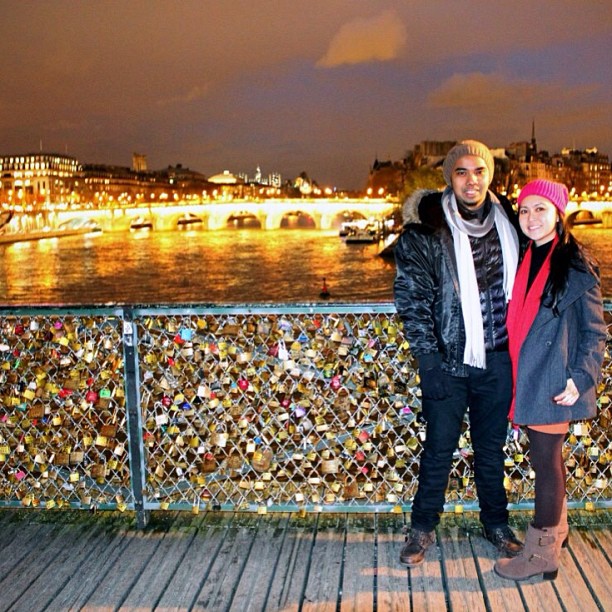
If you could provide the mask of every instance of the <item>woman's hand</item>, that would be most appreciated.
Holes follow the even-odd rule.
[[[567,380],[566,388],[562,392],[553,398],[553,399],[557,404],[565,406],[571,406],[575,404],[580,395],[574,382],[571,378]]]

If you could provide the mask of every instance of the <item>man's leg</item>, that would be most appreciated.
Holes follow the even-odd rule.
[[[400,555],[400,562],[413,568],[423,562],[426,550],[435,541],[434,530],[439,521],[440,514],[443,510],[446,489],[453,457],[461,431],[464,413],[466,409],[467,379],[457,378],[448,376],[449,398],[442,400],[423,399],[423,416],[426,422],[426,437],[420,460],[417,493],[414,500],[411,516],[411,527]]]
[[[506,492],[503,485],[504,479],[504,454],[503,447],[507,438],[508,426],[508,415],[512,391],[512,377],[510,361],[507,352],[487,353],[487,369],[470,368],[469,419],[472,444],[474,451],[474,473],[480,508],[480,518],[485,527],[494,527],[507,524],[508,516]]]
[[[471,441],[474,451],[474,474],[480,508],[480,518],[484,528],[484,534],[500,551],[509,556],[517,555],[522,551],[522,545],[516,538],[508,526],[507,496],[504,487],[504,447],[508,430],[508,414],[512,391],[512,378],[510,361],[507,353],[503,352],[487,353],[487,369],[470,368],[469,408]]]
[[[422,399],[422,413],[426,423],[426,438],[420,460],[417,492],[412,506],[411,521],[412,527],[424,531],[432,531],[439,522],[439,515],[443,510],[446,491],[454,452],[457,448],[467,404],[467,379],[448,376],[450,396],[442,400]]]

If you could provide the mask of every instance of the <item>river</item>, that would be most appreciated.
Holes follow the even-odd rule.
[[[347,245],[334,230],[329,232],[306,229],[287,229],[272,231],[256,229],[229,229],[217,231],[195,231],[100,233],[0,245],[0,300],[6,305],[183,304],[300,303],[322,301],[319,295],[325,277],[331,302],[386,302],[392,300],[392,287],[395,271],[394,263],[377,256],[377,245]],[[612,297],[612,230],[589,227],[575,230],[576,236],[591,249],[600,262],[604,295]]]

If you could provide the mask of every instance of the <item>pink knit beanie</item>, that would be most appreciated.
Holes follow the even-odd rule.
[[[528,196],[541,196],[553,203],[562,216],[564,215],[569,199],[568,191],[565,185],[554,181],[543,179],[535,179],[526,184],[521,190],[517,200],[518,206]]]

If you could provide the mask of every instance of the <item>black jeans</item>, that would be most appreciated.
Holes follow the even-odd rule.
[[[417,493],[414,500],[411,518],[412,527],[425,531],[432,531],[438,523],[444,507],[445,495],[455,451],[461,434],[464,415],[468,408],[471,441],[474,454],[474,475],[480,509],[480,520],[485,527],[492,528],[506,525],[508,520],[507,497],[503,484],[504,478],[504,447],[508,429],[508,414],[512,391],[512,377],[510,360],[507,352],[489,352],[487,356],[487,369],[469,367],[467,378],[454,377],[446,374],[451,395],[443,400],[422,399],[423,415],[426,421],[426,439],[420,461]]]

